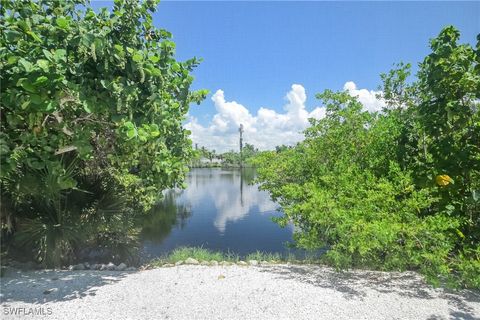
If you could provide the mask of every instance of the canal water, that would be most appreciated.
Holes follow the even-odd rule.
[[[223,252],[232,252],[242,256],[257,251],[286,254],[292,251],[285,245],[292,241],[292,226],[282,228],[272,221],[273,217],[279,216],[278,205],[271,200],[267,192],[259,190],[257,185],[252,184],[255,177],[255,170],[251,168],[235,169],[213,168],[193,168],[186,179],[188,187],[184,190],[167,190],[163,202],[157,206],[153,212],[142,219],[140,235],[144,253],[149,258],[161,256],[178,247],[187,246],[195,246]]]

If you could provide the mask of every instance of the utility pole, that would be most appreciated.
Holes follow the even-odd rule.
[[[243,165],[242,164],[242,158],[243,142],[243,137],[242,137],[244,129],[243,131],[243,124],[240,124],[239,131],[240,140],[239,138],[240,150],[240,167],[241,169]]]
[[[239,131],[239,136],[240,156],[240,169],[244,168],[243,167],[242,161],[243,155],[242,150],[243,152],[243,124],[240,124]],[[243,206],[243,170],[240,170],[240,189],[241,203],[242,208]]]

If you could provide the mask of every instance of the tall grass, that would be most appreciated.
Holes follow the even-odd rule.
[[[283,260],[280,254],[276,253],[268,253],[262,252],[257,250],[256,252],[248,254],[245,259],[245,260],[250,261],[248,260],[267,261],[281,261]]]
[[[150,263],[154,265],[159,265],[165,263],[175,263],[179,261],[183,261],[189,258],[193,258],[200,261],[209,261],[213,260],[220,261],[227,260],[224,254],[220,252],[216,252],[200,247],[181,247],[174,250],[169,254],[162,257],[158,258]]]
[[[300,259],[291,253],[284,256],[277,253],[272,253],[257,251],[244,256],[239,256],[238,254],[230,252],[225,253],[213,251],[202,247],[178,247],[170,253],[158,258],[152,260],[149,264],[153,266],[160,266],[167,263],[175,263],[180,261],[184,261],[188,258],[192,258],[201,261],[210,261],[214,260],[218,262],[225,261],[235,263],[241,260],[247,261],[252,260],[257,260],[258,262],[267,261],[270,263],[283,263],[287,262],[298,263],[318,263],[319,261],[318,256],[306,256],[302,259]]]

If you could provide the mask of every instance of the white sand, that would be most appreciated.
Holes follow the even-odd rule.
[[[359,271],[344,273],[338,273],[328,268],[315,266],[282,265],[253,267],[229,266],[182,266],[134,272],[94,271],[45,271],[11,272],[1,279],[1,319],[210,319],[409,319],[480,319],[480,296],[478,292],[466,291],[453,293],[426,285],[416,273],[387,273]],[[43,311],[47,316],[36,316],[30,313]],[[21,315],[13,316],[12,311],[21,312]],[[44,290],[52,290],[47,295]]]

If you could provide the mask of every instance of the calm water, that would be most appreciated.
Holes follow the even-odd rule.
[[[271,201],[268,192],[258,191],[258,186],[251,184],[255,176],[255,169],[247,168],[241,169],[196,168],[189,173],[187,180],[188,187],[184,190],[170,190],[166,192],[164,201],[149,215],[142,222],[142,229],[141,236],[144,252],[149,257],[156,257],[181,246],[201,246],[217,251],[230,251],[241,255],[245,255],[258,250],[266,252],[287,253],[286,243],[292,240],[292,227],[281,228],[272,221],[272,217],[279,216],[278,205]]]

